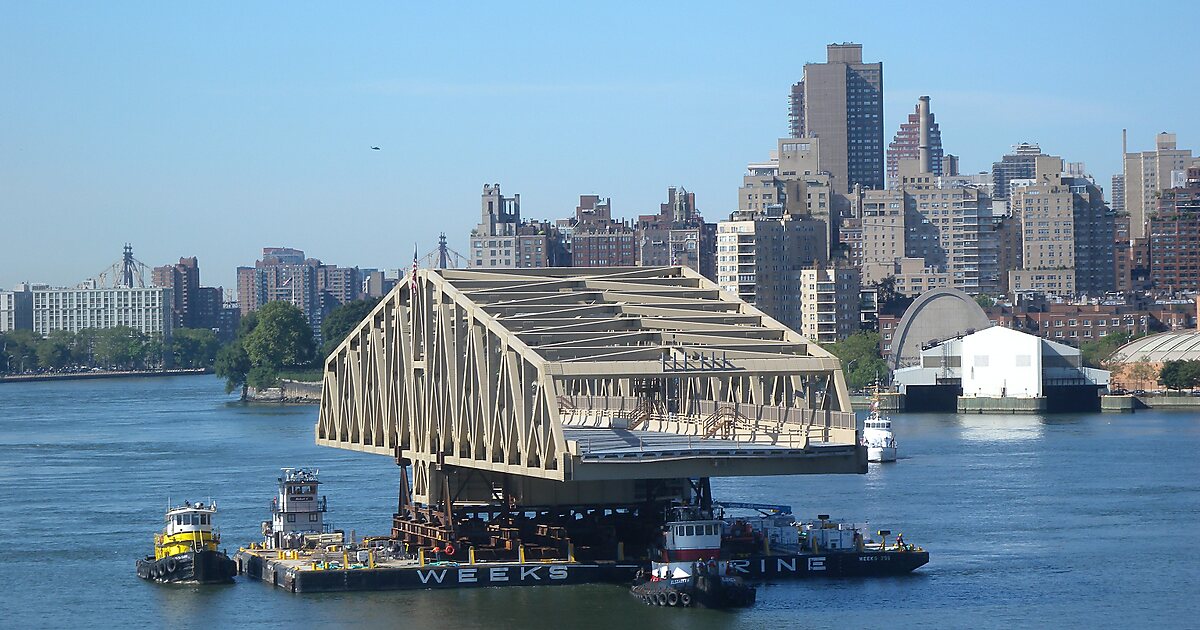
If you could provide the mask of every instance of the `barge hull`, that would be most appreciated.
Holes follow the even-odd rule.
[[[238,572],[249,580],[261,581],[295,593],[398,590],[583,584],[592,583],[631,583],[638,570],[647,567],[640,563],[506,563],[465,565],[429,565],[422,567],[393,567],[311,570],[242,550],[237,555]],[[770,581],[787,579],[890,576],[908,574],[928,562],[928,553],[923,551],[872,551],[817,554],[772,555],[721,561],[720,572],[753,581]]]
[[[428,565],[423,567],[379,568],[316,570],[302,569],[246,552],[238,552],[238,572],[252,580],[262,581],[295,593],[462,588],[500,586],[530,586],[598,583],[627,583],[632,581],[641,565],[634,563],[519,563],[460,565]]]
[[[722,572],[753,580],[796,579],[830,577],[871,577],[901,575],[907,574],[928,563],[930,555],[925,551],[866,551],[862,552],[804,553],[789,555],[760,556],[720,562]]]

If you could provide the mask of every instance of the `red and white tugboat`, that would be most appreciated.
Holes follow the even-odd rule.
[[[725,574],[733,569],[720,558],[725,522],[714,517],[711,510],[693,506],[673,507],[664,528],[663,558],[652,562],[649,576],[641,571],[630,592],[648,605],[681,607],[730,608],[751,606],[756,600],[756,587],[747,584],[739,577]]]

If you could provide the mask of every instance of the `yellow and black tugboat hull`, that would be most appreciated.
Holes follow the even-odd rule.
[[[212,550],[204,550],[195,552],[187,552],[156,560],[149,557],[136,561],[137,574],[141,578],[161,583],[206,584],[232,583],[237,571],[236,563],[223,552]]]

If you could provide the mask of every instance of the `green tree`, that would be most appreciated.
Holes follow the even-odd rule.
[[[95,361],[94,350],[98,333],[97,329],[83,329],[75,333],[71,354],[71,359],[74,364],[84,366],[95,366]]]
[[[996,304],[996,300],[989,296],[985,294],[979,294],[974,297],[974,299],[979,306],[985,309],[993,306]]]
[[[321,357],[327,357],[344,339],[356,326],[364,320],[379,302],[379,297],[348,302],[332,310],[322,323],[321,329],[324,342],[321,353]]]
[[[36,369],[38,365],[37,347],[43,339],[31,330],[19,329],[6,332],[0,342],[6,356],[6,370],[10,373],[20,373]]]
[[[241,318],[234,341],[227,344],[219,350],[214,363],[214,372],[218,376],[226,379],[226,393],[230,393],[236,388],[241,387],[241,399],[245,399],[247,395],[247,382],[248,374],[252,367],[244,345],[244,340],[257,327],[258,319],[258,312],[250,312]]]
[[[839,359],[845,372],[848,386],[855,390],[864,389],[877,379],[888,380],[889,369],[880,352],[880,335],[875,332],[860,332],[849,336],[842,341],[826,345],[824,348]]]
[[[1132,383],[1131,388],[1140,387],[1140,383],[1151,383],[1156,382],[1159,377],[1160,371],[1144,357],[1128,368],[1127,378]]]
[[[1200,361],[1192,360],[1165,361],[1160,372],[1158,382],[1169,389],[1176,390],[1189,389],[1200,386]]]
[[[175,366],[185,368],[207,368],[212,366],[220,349],[220,344],[215,332],[209,329],[195,328],[182,328],[174,330],[169,346],[169,351]]]
[[[905,296],[896,290],[896,278],[890,275],[877,282],[876,289],[878,312],[882,314],[900,316],[915,299]]]
[[[214,363],[214,372],[218,376],[226,379],[226,394],[231,393],[235,388],[242,387],[241,398],[246,398],[247,377],[251,367],[250,360],[245,350],[242,340],[239,338],[221,348],[216,355]]]
[[[1131,334],[1124,331],[1119,331],[1107,334],[1097,340],[1083,343],[1080,347],[1083,362],[1085,366],[1095,368],[1104,368],[1109,365],[1116,351],[1131,340]]]
[[[258,311],[257,325],[244,339],[245,349],[254,367],[264,367],[274,372],[284,368],[298,368],[310,365],[314,357],[314,342],[311,328],[299,308],[287,302],[278,301],[269,303]],[[252,381],[250,385],[256,387],[273,385],[275,383],[256,383]]]
[[[103,367],[122,369],[131,369],[139,365],[144,364],[147,338],[143,332],[125,326],[97,330],[94,353],[96,363]]]
[[[36,350],[39,365],[44,369],[59,370],[72,363],[72,351],[75,341],[75,335],[69,330],[57,330],[51,332],[46,339],[41,340],[38,344]]]

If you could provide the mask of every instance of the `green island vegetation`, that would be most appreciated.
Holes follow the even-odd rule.
[[[226,380],[227,392],[241,387],[244,397],[249,387],[260,388],[276,386],[281,379],[304,381],[320,381],[322,360],[378,303],[378,298],[351,302],[333,309],[322,323],[322,337],[327,340],[321,348],[316,347],[312,331],[300,309],[286,302],[272,302],[243,318],[234,341],[222,345],[215,332],[209,329],[175,328],[165,343],[160,335],[147,335],[129,327],[81,330],[77,333],[61,330],[51,332],[45,339],[31,330],[16,330],[0,333],[0,374],[64,374],[97,371],[151,371],[169,368],[210,369]]]
[[[260,389],[277,386],[281,380],[320,381],[323,360],[370,311],[378,303],[376,299],[349,302],[334,309],[322,322],[322,337],[327,340],[322,348],[316,348],[312,331],[299,308],[287,302],[272,302],[242,319],[236,338],[217,352],[214,368],[215,373],[226,380],[226,390],[231,392],[240,387],[245,398],[249,388]]]

